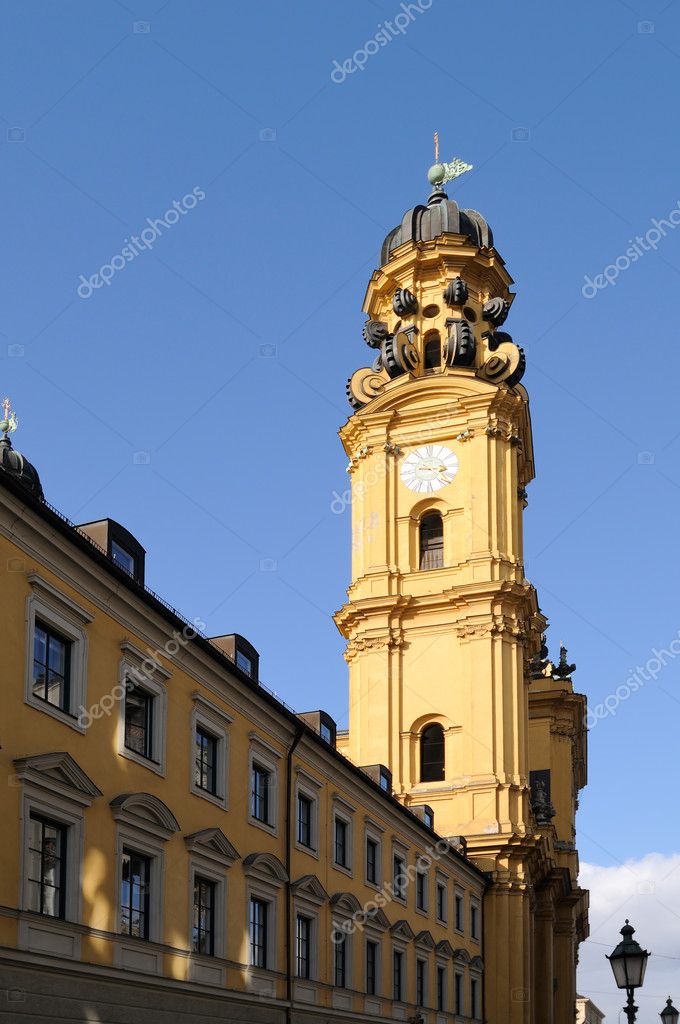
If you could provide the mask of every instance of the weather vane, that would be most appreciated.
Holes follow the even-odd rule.
[[[9,398],[5,398],[2,403],[3,416],[0,422],[0,431],[6,439],[8,434],[14,432],[18,426],[18,420],[15,412],[11,411],[11,402]]]
[[[435,162],[430,168],[428,172],[428,179],[431,185],[436,186],[440,186],[452,180],[473,169],[473,165],[466,163],[459,158],[454,157],[452,161],[448,163],[440,162],[439,157],[439,134],[437,130],[434,133],[434,148]]]

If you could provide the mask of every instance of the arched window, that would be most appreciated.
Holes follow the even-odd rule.
[[[443,726],[436,723],[428,726],[422,732],[420,742],[420,782],[439,781],[444,780],[445,755]]]
[[[428,512],[422,517],[419,527],[419,566],[421,570],[441,568],[444,564],[443,553],[443,525],[441,515],[437,512]]]
[[[424,361],[423,365],[426,372],[431,371],[439,367],[441,363],[441,347],[439,335],[436,332],[426,337],[424,348]]]

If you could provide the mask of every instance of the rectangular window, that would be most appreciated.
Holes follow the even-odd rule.
[[[343,867],[348,867],[348,823],[337,817],[334,820],[334,855],[335,863]]]
[[[478,990],[479,988],[477,979],[471,979],[470,986],[470,1015],[472,1019],[476,1019],[479,1015],[479,1006],[478,1002],[479,998]]]
[[[378,984],[378,943],[367,939],[366,946],[366,993],[370,995],[376,995],[378,990],[377,986]]]
[[[403,998],[403,965],[404,955],[402,951],[393,951],[393,999],[400,1002]]]
[[[366,875],[367,881],[373,884],[378,884],[378,852],[379,848],[378,843],[373,839],[367,836],[366,843]]]
[[[218,742],[217,738],[206,731],[202,726],[198,725],[195,732],[194,777],[194,783],[197,788],[214,795],[217,793],[217,768]]]
[[[328,744],[333,745],[333,734],[331,729],[326,723],[322,722],[320,725],[320,735],[323,740]]]
[[[196,876],[194,882],[192,940],[192,950],[197,953],[208,955],[214,955],[215,928],[215,902],[216,884],[212,881]]]
[[[464,921],[463,898],[461,894],[455,893],[455,928],[461,932],[464,930]]]
[[[122,860],[121,911],[120,929],[123,934],[145,939],[149,938],[150,871],[151,863],[149,858],[124,848]]]
[[[310,978],[310,959],[311,933],[312,921],[307,917],[298,914],[296,921],[296,973],[298,977],[308,979]]]
[[[416,959],[416,1005],[422,1008],[425,1004],[425,982],[426,962],[421,959]]]
[[[416,903],[417,909],[424,911],[427,909],[427,875],[423,872],[418,872],[416,876]]]
[[[347,934],[339,931],[335,931],[333,936],[334,952],[334,986],[342,988],[346,987],[347,981]]]
[[[253,763],[252,769],[251,790],[251,813],[253,818],[264,823],[269,823],[270,819],[270,810],[269,797],[271,778],[271,773],[266,769],[257,763]]]
[[[153,759],[153,711],[154,697],[148,692],[136,686],[126,693],[125,700],[125,728],[124,741],[125,747],[148,759]]]
[[[266,901],[258,898],[252,897],[250,901],[250,920],[249,924],[250,936],[250,962],[252,966],[266,969],[268,965],[267,947],[268,943],[269,905]]]
[[[252,672],[253,668],[252,664],[252,660],[241,651],[237,649],[236,652],[236,665],[249,676],[252,676]]]
[[[402,900],[406,900],[406,886],[407,882],[406,869],[406,863],[403,857],[394,853],[393,860],[393,887],[394,897]]]
[[[434,828],[434,814],[432,810],[428,808],[426,808],[423,815],[424,824],[429,828],[432,829]]]
[[[72,644],[43,623],[36,621],[34,643],[32,689],[33,695],[66,712],[70,713],[70,669]]]
[[[443,1012],[445,1009],[446,998],[445,987],[445,969],[443,966],[437,965],[436,971],[437,991],[437,1007],[438,1011]]]
[[[312,810],[313,804],[312,800],[303,794],[299,793],[297,803],[297,839],[298,843],[308,848],[312,848]]]
[[[473,939],[479,939],[479,911],[477,905],[470,903],[470,932]]]
[[[463,975],[456,973],[454,980],[454,994],[455,1012],[458,1016],[463,1014]]]
[[[135,559],[130,553],[115,541],[111,540],[111,557],[115,564],[134,577],[135,569]]]
[[[446,886],[442,883],[437,883],[436,890],[436,915],[438,920],[445,923],[447,919],[447,909],[446,905],[447,901],[447,893]]]
[[[66,831],[66,827],[48,819],[32,814],[29,823],[28,866],[28,909],[51,917],[64,918],[65,914]]]

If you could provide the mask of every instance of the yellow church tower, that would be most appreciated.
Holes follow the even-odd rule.
[[[491,1024],[571,1024],[574,1018],[577,947],[587,933],[587,894],[578,888],[574,824],[578,792],[586,780],[585,698],[574,693],[564,648],[558,666],[548,661],[543,639],[546,623],[523,567],[523,520],[527,486],[535,474],[528,394],[521,384],[525,355],[502,328],[514,297],[511,280],[484,217],[449,200],[442,186],[468,167],[436,163],[427,175],[434,189],[426,204],[410,209],[383,242],[380,265],[369,281],[364,307],[368,317],[362,333],[375,361],[354,373],[346,388],[353,413],[339,433],[349,460],[352,500],[352,579],[347,602],[334,618],[347,643],[350,684],[349,732],[338,739],[342,750],[359,765],[385,765],[392,774],[392,790],[406,805],[431,807],[439,834],[465,838],[468,854],[491,878],[484,914],[485,1018]]]

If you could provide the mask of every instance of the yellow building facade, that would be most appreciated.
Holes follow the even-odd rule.
[[[321,711],[296,716],[258,682],[258,654],[242,636],[203,637],[200,623],[188,623],[144,586],[144,549],[121,525],[109,520],[74,527],[45,503],[36,471],[12,448],[8,436],[0,440],[0,557],[3,593],[2,656],[4,697],[0,734],[2,839],[0,871],[0,1021],[16,1023],[124,1021],[128,1024],[219,1020],[264,1022],[420,1020],[434,1024],[484,1018],[483,900],[488,879],[465,855],[465,841],[441,838],[429,807],[406,808],[392,795],[390,773],[378,766],[357,767],[336,750],[335,723]]]
[[[349,732],[340,738],[341,747],[357,763],[383,763],[391,769],[395,793],[406,806],[427,802],[447,835],[465,835],[471,857],[493,880],[485,904],[486,1013],[489,1021],[506,1024],[566,1024],[574,1018],[577,947],[587,933],[587,894],[579,889],[575,829],[578,790],[586,783],[585,699],[574,692],[564,649],[557,667],[548,661],[542,639],[546,624],[523,566],[523,513],[534,464],[528,397],[521,383],[526,357],[502,327],[512,303],[511,280],[485,221],[476,211],[462,210],[437,186],[426,205],[410,209],[383,243],[380,267],[373,273],[366,293],[364,339],[376,358],[349,378],[348,396],[354,412],[341,431],[352,487],[353,534],[352,582],[335,622],[346,639],[350,679]]]

